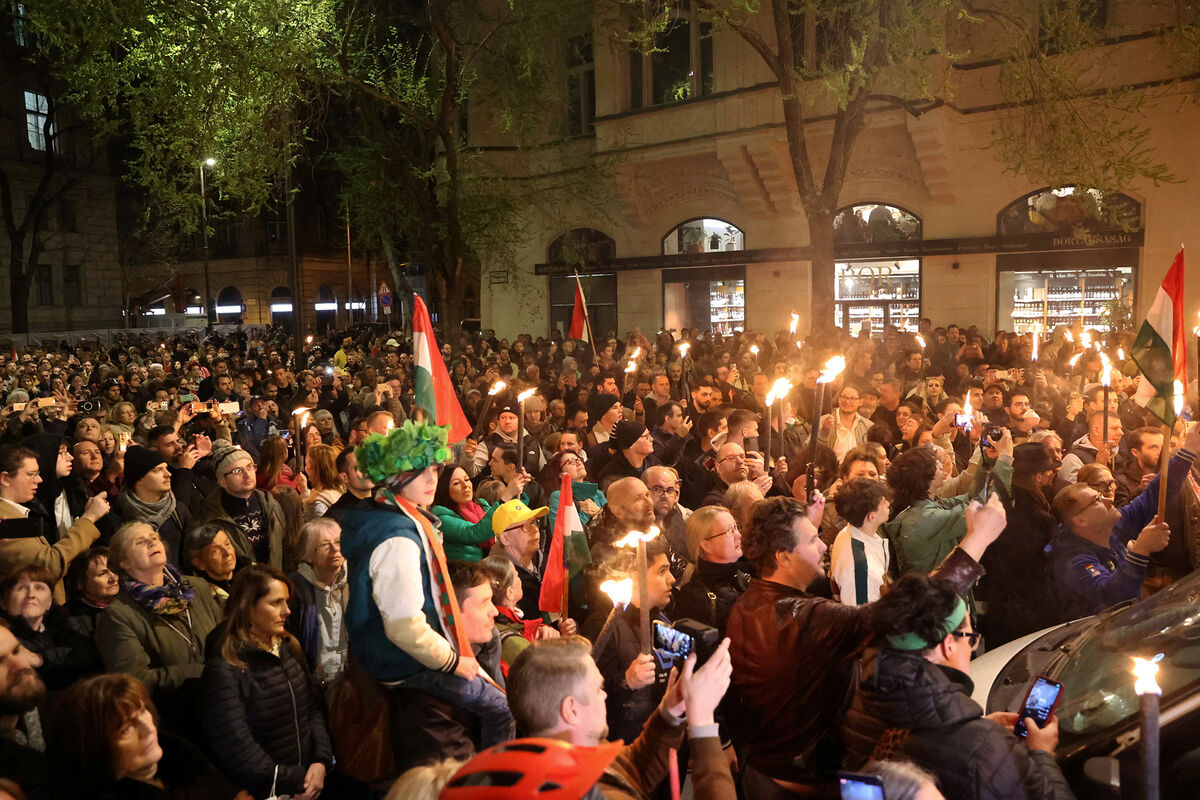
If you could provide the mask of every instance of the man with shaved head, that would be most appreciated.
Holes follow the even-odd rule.
[[[666,466],[653,466],[646,469],[641,478],[650,492],[654,510],[654,523],[666,538],[672,551],[681,555],[687,553],[686,538],[686,521],[692,512],[678,503],[682,479],[674,468]]]
[[[714,466],[715,476],[715,483],[704,496],[701,506],[710,505],[722,505],[725,493],[729,486],[740,481],[746,480],[748,476],[748,469],[745,450],[740,444],[732,443],[725,443],[718,449]]]

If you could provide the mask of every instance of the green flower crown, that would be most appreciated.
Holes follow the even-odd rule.
[[[444,463],[451,459],[451,452],[448,446],[449,427],[406,420],[401,426],[393,429],[385,435],[371,434],[355,450],[356,463],[359,470],[377,484],[382,484],[397,476],[405,473],[424,470],[430,466]]]

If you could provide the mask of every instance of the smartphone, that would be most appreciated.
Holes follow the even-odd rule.
[[[838,774],[839,780],[840,796],[842,800],[885,800],[885,794],[883,785],[879,776],[870,774],[841,771]]]
[[[210,407],[208,403],[196,401],[190,403],[191,411],[196,414],[206,413],[210,411]]]
[[[36,407],[40,409],[43,408],[54,406],[56,402],[54,398],[38,398],[36,401]]]
[[[225,402],[218,404],[218,410],[220,414],[238,414],[241,410],[239,402]]]
[[[17,402],[12,404],[13,411],[17,412],[25,410],[27,406],[27,403],[21,402]]]
[[[653,646],[662,658],[681,661],[685,660],[692,651],[694,646],[693,637],[657,620],[654,621]]]
[[[181,403],[190,403],[196,401],[196,396],[193,394],[187,393],[189,394],[182,394],[178,397]]]
[[[971,429],[973,424],[972,415],[959,413],[960,414],[955,414],[954,425],[955,427],[963,429]]]
[[[1037,676],[1026,698],[1015,725],[1014,732],[1019,738],[1025,738],[1027,733],[1024,722],[1027,717],[1034,719],[1039,727],[1044,726],[1051,715],[1057,704],[1063,685],[1044,676]]]

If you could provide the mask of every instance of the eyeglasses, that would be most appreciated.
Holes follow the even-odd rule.
[[[680,489],[679,484],[669,486],[658,486],[650,487],[650,491],[652,495],[661,497],[666,495],[677,496],[679,495]]]
[[[968,639],[969,645],[973,651],[977,647],[982,635],[980,632],[972,631],[959,631],[957,630],[950,633],[956,638],[964,638]]]
[[[743,462],[746,460],[746,456],[743,454],[732,454],[718,460],[718,463],[723,463],[726,461],[733,459],[739,462]]]
[[[721,532],[708,537],[706,537],[706,541],[710,541],[725,535],[740,532],[739,526],[735,523],[729,528]]]
[[[256,473],[256,468],[253,464],[245,467],[237,467],[229,470],[227,474],[239,477],[246,474],[252,474]]]
[[[1116,485],[1115,479],[1111,479],[1106,481],[1100,481],[1088,482],[1090,487],[1102,493],[1108,489],[1114,488]]]

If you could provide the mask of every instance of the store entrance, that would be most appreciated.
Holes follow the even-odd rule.
[[[862,335],[879,336],[888,326],[915,333],[918,329],[920,314],[920,259],[898,260],[885,260],[844,262],[836,264],[835,308],[835,324],[856,337]]]
[[[729,335],[743,330],[745,323],[745,268],[740,266],[706,269],[663,269],[663,309],[664,329],[678,331],[689,328]]]

